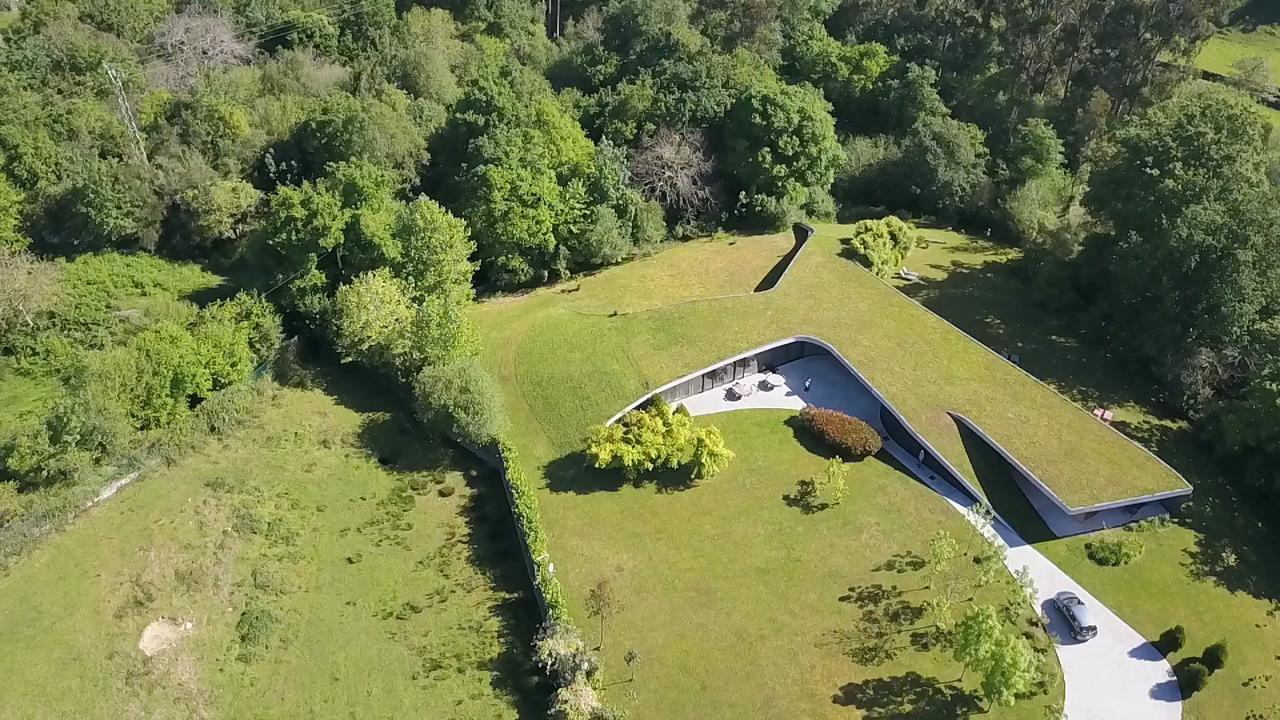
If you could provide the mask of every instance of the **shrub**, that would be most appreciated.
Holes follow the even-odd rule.
[[[1184,699],[1190,697],[1205,687],[1209,674],[1208,668],[1200,662],[1192,661],[1179,665],[1175,673]]]
[[[236,625],[236,631],[241,648],[240,659],[245,660],[252,658],[258,651],[266,646],[279,623],[279,618],[270,609],[255,603],[250,603],[243,611]]]
[[[1219,641],[1207,647],[1202,654],[1201,661],[1211,673],[1215,673],[1223,668],[1228,657],[1228,648],[1225,641]]]
[[[438,428],[452,431],[470,443],[482,447],[492,444],[504,432],[506,421],[497,386],[493,379],[475,359],[467,359],[456,362],[424,368],[418,375],[414,383],[415,406],[423,421]]]
[[[1157,644],[1162,653],[1167,656],[1179,651],[1185,646],[1186,640],[1186,633],[1185,628],[1181,625],[1176,625],[1163,632],[1157,642]]]
[[[864,421],[837,411],[813,406],[807,406],[799,413],[800,421],[808,428],[829,444],[840,454],[850,459],[859,459],[876,454],[883,448],[883,442],[877,431]]]
[[[1086,553],[1091,560],[1102,566],[1115,567],[1128,565],[1141,556],[1144,549],[1143,543],[1134,536],[1117,536],[1105,537],[1086,544]]]
[[[899,269],[911,250],[922,242],[922,238],[915,230],[914,226],[894,216],[890,216],[877,220],[861,220],[853,225],[849,242],[853,251],[860,256],[863,262],[877,276],[887,278]]]

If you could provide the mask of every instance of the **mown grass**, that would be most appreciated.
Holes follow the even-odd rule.
[[[842,256],[844,226],[821,226],[784,281],[769,293],[710,297],[700,283],[678,281],[717,272],[719,252],[755,248],[770,266],[785,250],[774,235],[701,244],[667,262],[669,295],[626,280],[627,266],[608,270],[577,284],[544,289],[521,298],[483,304],[476,312],[486,347],[486,358],[509,392],[514,413],[526,443],[546,461],[577,447],[588,425],[604,420],[648,389],[726,357],[789,336],[809,333],[835,345],[962,473],[973,474],[968,453],[952,411],[964,413],[1017,456],[1069,505],[1082,506],[1186,487],[1174,473],[1075,406],[905,298]],[[748,292],[755,282],[718,286],[719,294]]]
[[[421,430],[400,407],[366,383],[335,374],[325,391],[281,390],[258,418],[236,433],[145,477],[37,548],[0,580],[0,716],[25,718],[108,717],[190,718],[401,717],[501,718],[535,717],[539,701],[525,654],[536,619],[523,591],[525,582],[508,512],[495,478],[453,455]],[[162,617],[192,622],[192,631],[176,646],[148,660],[136,647],[145,626]]]
[[[558,573],[566,578],[572,609],[594,647],[600,629],[586,614],[583,603],[587,587],[606,577],[622,600],[623,610],[607,624],[602,651],[609,698],[635,718],[778,717],[832,718],[865,717],[960,717],[980,707],[973,675],[959,684],[960,669],[945,650],[928,646],[932,622],[921,615],[923,602],[933,595],[922,567],[932,531],[947,529],[970,551],[978,547],[975,533],[960,515],[892,463],[873,458],[851,465],[848,499],[838,506],[807,514],[784,499],[801,479],[820,473],[826,458],[812,450],[813,440],[797,434],[791,412],[756,410],[698,418],[717,426],[737,456],[723,473],[688,489],[665,475],[635,487],[616,473],[585,468],[579,455],[563,459],[550,468],[553,549]],[[992,714],[992,718],[1037,718],[1062,694],[1056,656],[1047,653],[1050,684],[1046,694]],[[976,589],[974,564],[966,557],[954,565],[967,590],[956,612],[964,612],[970,592],[975,602],[999,603],[1005,594],[994,585]],[[888,652],[879,653],[869,644],[875,617],[893,617]],[[622,658],[630,648],[642,656],[633,679]]]
[[[1280,75],[1280,33],[1261,30],[1245,31],[1237,29],[1228,29],[1219,32],[1208,40],[1195,59],[1196,66],[1204,70],[1228,77],[1234,74],[1233,64],[1244,58],[1261,57],[1267,60],[1273,74]]]
[[[1188,648],[1171,659],[1175,661],[1198,655],[1207,644],[1226,638],[1232,653],[1226,668],[1212,677],[1207,688],[1185,704],[1184,719],[1242,718],[1280,702],[1280,618],[1280,543],[1263,510],[1234,491],[1230,468],[1214,460],[1186,423],[1164,408],[1146,375],[1071,322],[1030,301],[1017,251],[947,231],[925,231],[937,243],[910,256],[908,264],[926,277],[919,283],[897,283],[902,290],[991,347],[1020,353],[1024,367],[1082,405],[1103,405],[1116,411],[1117,426],[1161,455],[1192,483],[1196,494],[1177,526],[1138,534],[1146,549],[1140,559],[1125,568],[1100,568],[1085,556],[1086,537],[1038,542],[1037,547],[1152,640],[1174,623],[1187,626]],[[1028,537],[1044,537],[1031,510],[1018,492],[987,491],[1004,499],[996,508]],[[979,479],[993,481],[1000,473],[979,473]]]

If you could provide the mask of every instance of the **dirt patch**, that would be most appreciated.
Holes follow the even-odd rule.
[[[192,631],[193,626],[191,622],[172,618],[160,618],[150,623],[144,630],[138,642],[138,648],[148,657],[152,657],[180,643],[184,637]]]

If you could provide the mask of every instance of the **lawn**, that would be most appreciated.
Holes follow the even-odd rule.
[[[1186,625],[1189,634],[1188,651],[1172,659],[1197,655],[1205,645],[1226,638],[1233,654],[1227,667],[1185,705],[1185,720],[1240,718],[1280,702],[1280,677],[1275,677],[1280,653],[1280,547],[1274,530],[1264,525],[1263,510],[1236,494],[1226,470],[1214,461],[1184,422],[1163,408],[1145,375],[1108,351],[1097,340],[1027,299],[1017,252],[951,232],[930,230],[925,233],[938,242],[912,255],[907,263],[926,277],[921,283],[898,283],[902,290],[989,346],[1021,353],[1024,367],[1079,403],[1114,408],[1118,426],[1156,451],[1192,483],[1196,494],[1179,526],[1140,535],[1147,548],[1138,563],[1122,569],[1101,568],[1088,560],[1084,552],[1085,538],[1046,541],[1020,494],[992,486],[987,492],[1004,500],[996,509],[1019,525],[1024,537],[1041,540],[1037,547],[1151,639],[1175,622]],[[979,472],[979,480],[993,480],[998,474]]]
[[[37,548],[0,580],[0,716],[8,718],[350,718],[534,718],[539,702],[526,655],[536,617],[527,595],[509,512],[497,481],[427,437],[399,406],[365,382],[335,373],[322,391],[282,389],[250,425],[163,470],[153,471]],[[137,647],[146,627],[163,618],[192,623],[172,647],[148,659]]]
[[[948,411],[963,412],[1029,467],[1069,506],[1079,507],[1186,487],[1176,474],[1077,407],[916,305],[841,255],[844,226],[822,226],[775,291],[748,295],[760,276],[745,277],[734,269],[745,251],[759,254],[752,268],[770,267],[791,244],[778,236],[704,242],[657,255],[646,262],[663,265],[664,284],[646,285],[629,279],[630,265],[611,269],[580,281],[482,305],[474,313],[481,327],[487,360],[507,390],[520,433],[517,440],[545,462],[576,449],[587,426],[604,420],[649,389],[724,358],[785,337],[806,333],[830,342],[864,374],[946,458],[969,477],[972,469],[960,430]],[[708,287],[705,277],[720,274],[720,266],[729,266],[729,278]]]
[[[976,550],[975,533],[961,516],[905,472],[875,457],[852,465],[848,498],[839,506],[807,514],[783,500],[798,480],[820,473],[826,459],[799,442],[788,411],[753,410],[698,418],[717,426],[737,456],[724,473],[690,488],[663,488],[661,479],[638,486],[623,482],[618,473],[585,468],[575,459],[558,463],[551,471],[550,515],[557,571],[566,577],[574,612],[594,645],[600,628],[588,620],[582,602],[587,586],[608,577],[625,609],[607,625],[603,649],[609,698],[637,718],[773,717],[846,718],[854,708],[867,716],[959,717],[959,710],[979,707],[972,673],[965,684],[953,683],[960,669],[944,649],[926,649],[930,621],[922,617],[921,604],[932,594],[921,566],[932,531],[945,529]],[[991,714],[998,718],[1039,718],[1050,699],[1062,699],[1056,657],[1048,653],[1053,682],[1049,694]],[[871,618],[896,614],[891,651],[878,657],[866,643]],[[642,656],[633,681],[621,658],[633,647]],[[960,560],[957,571],[969,586],[975,573],[972,563]],[[979,589],[977,602],[998,602],[996,586]]]
[[[1204,70],[1224,76],[1231,76],[1234,72],[1232,65],[1240,59],[1252,57],[1261,57],[1267,60],[1273,74],[1280,74],[1280,33],[1262,30],[1244,31],[1237,29],[1228,29],[1219,32],[1208,40],[1195,59],[1196,66]]]
[[[10,437],[21,425],[21,419],[24,415],[35,414],[49,403],[57,389],[57,384],[53,379],[27,376],[12,371],[0,363],[0,423],[0,442]]]

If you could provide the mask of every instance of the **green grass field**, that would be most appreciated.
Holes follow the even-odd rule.
[[[791,245],[784,235],[689,243],[643,261],[637,272],[664,276],[663,284],[634,281],[631,265],[610,269],[578,282],[481,305],[477,310],[488,361],[511,391],[515,418],[537,432],[521,438],[546,460],[576,449],[587,426],[605,419],[650,388],[753,347],[798,334],[814,335],[836,346],[934,446],[967,476],[973,472],[959,427],[948,411],[963,412],[1013,453],[1069,505],[1079,507],[1186,487],[1176,474],[1072,404],[922,309],[841,255],[844,226],[821,226],[782,284],[770,293],[748,294],[760,277]]]
[[[1228,29],[1219,32],[1208,40],[1195,59],[1196,67],[1224,76],[1231,76],[1233,72],[1232,65],[1239,60],[1252,57],[1261,57],[1267,60],[1273,74],[1280,75],[1280,33],[1272,33],[1260,30],[1247,32],[1235,29]]]
[[[1226,638],[1233,654],[1227,667],[1185,705],[1185,720],[1240,718],[1280,702],[1280,677],[1276,677],[1280,652],[1280,544],[1257,507],[1235,493],[1227,470],[1211,458],[1186,424],[1163,409],[1145,376],[1099,346],[1095,340],[1029,300],[1015,251],[948,231],[924,231],[937,242],[909,257],[908,265],[926,276],[920,283],[896,283],[908,294],[989,346],[1021,353],[1024,367],[1079,403],[1114,408],[1118,426],[1156,451],[1192,483],[1196,491],[1180,526],[1140,535],[1147,548],[1138,563],[1122,569],[1100,568],[1085,557],[1086,538],[1045,541],[1021,494],[1005,492],[996,509],[1019,524],[1024,537],[1043,540],[1036,546],[1151,639],[1176,622],[1186,626],[1189,636],[1187,651],[1173,657],[1174,661],[1197,654],[1209,643]]]
[[[0,580],[0,718],[502,718],[533,717],[539,704],[526,653],[535,620],[505,500],[495,478],[442,449],[394,404],[367,384],[339,374],[326,387],[332,393],[283,389],[250,425],[165,469],[154,471],[43,544]],[[193,623],[170,648],[147,659],[137,646],[148,624],[163,618]]]
[[[839,506],[808,514],[784,501],[798,480],[820,473],[826,459],[798,441],[789,412],[757,410],[698,418],[717,426],[737,455],[726,471],[691,488],[677,490],[625,483],[617,473],[584,468],[576,459],[556,464],[549,476],[551,527],[557,570],[566,579],[575,614],[593,643],[599,639],[581,604],[587,586],[608,577],[625,609],[608,624],[603,650],[609,698],[636,718],[775,717],[842,718],[857,709],[866,717],[957,717],[979,708],[976,684],[952,682],[961,672],[945,650],[927,648],[930,621],[921,616],[923,602],[932,595],[921,567],[931,533],[943,528],[976,550],[975,533],[962,517],[904,471],[875,457],[852,465],[848,498]],[[1039,718],[1050,701],[1062,699],[1056,655],[1047,653],[1051,683],[1046,694],[991,715],[1000,718]],[[868,658],[866,620],[898,608],[891,651],[885,657]],[[643,658],[632,683],[621,658],[633,647]],[[974,585],[974,565],[965,558],[956,564],[967,589]],[[978,589],[976,601],[999,603],[996,585]]]

